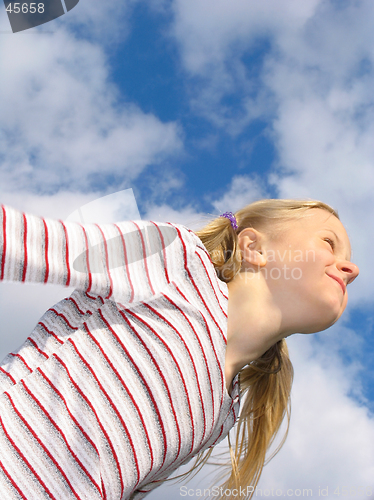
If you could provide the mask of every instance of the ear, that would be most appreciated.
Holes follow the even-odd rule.
[[[252,228],[247,228],[242,230],[238,236],[238,240],[240,249],[242,254],[243,262],[257,267],[261,267],[265,266],[267,261],[266,258],[264,250],[263,252],[264,235],[258,231]]]

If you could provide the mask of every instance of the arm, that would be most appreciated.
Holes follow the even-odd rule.
[[[189,255],[193,254],[196,242],[186,228],[165,223],[158,223],[142,221],[127,221],[115,224],[98,225],[94,224],[83,225],[76,223],[46,219],[23,213],[3,205],[0,212],[0,280],[9,281],[41,283],[52,283],[69,286],[94,294],[100,295],[126,303],[143,300],[157,293],[184,270]]]

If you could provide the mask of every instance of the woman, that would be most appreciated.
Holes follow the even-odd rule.
[[[233,214],[225,213],[196,234],[182,226],[140,221],[101,226],[56,222],[24,214],[3,206],[2,211],[1,279],[9,281],[59,283],[76,287],[73,294],[47,311],[19,351],[8,355],[1,366],[0,417],[0,491],[5,498],[141,499],[180,466],[197,454],[198,464],[205,461],[210,449],[226,436],[240,415],[231,476],[225,485],[230,488],[257,484],[267,451],[288,409],[292,372],[284,338],[294,333],[312,333],[329,327],[340,317],[347,303],[346,285],[357,277],[359,268],[350,262],[350,241],[335,211],[319,202],[284,200],[261,200]]]

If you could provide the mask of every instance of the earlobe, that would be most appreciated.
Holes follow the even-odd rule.
[[[261,251],[254,250],[253,253],[254,257],[253,262],[253,264],[258,266],[261,267],[265,266],[267,261],[266,262],[266,258]]]
[[[247,265],[251,265],[257,267],[261,267],[265,266],[267,261],[265,256],[260,251],[247,248],[246,251],[242,252],[243,259],[246,263]]]

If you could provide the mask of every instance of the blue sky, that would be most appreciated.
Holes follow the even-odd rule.
[[[374,488],[374,375],[372,242],[374,238],[374,93],[374,34],[372,27],[374,4],[371,0],[237,0],[231,3],[226,0],[113,0],[110,5],[94,0],[81,0],[73,10],[56,20],[24,33],[11,34],[5,9],[0,10],[0,201],[29,212],[62,219],[94,199],[132,187],[141,218],[179,222],[197,229],[206,215],[235,210],[256,199],[267,197],[319,198],[337,208],[351,238],[354,258],[362,273],[351,287],[349,306],[342,320],[328,331],[312,336],[295,336],[288,341],[295,368],[291,430],[283,450],[266,466],[259,486],[266,488],[312,488],[316,497],[319,487],[329,487],[329,498],[336,498],[335,486]],[[67,290],[26,287],[4,284],[0,288],[2,321],[0,347],[2,356],[19,345],[47,307],[64,296]],[[179,485],[167,484],[150,495],[149,499],[179,498]],[[14,319],[16,299],[23,302],[24,314]],[[350,498],[363,497],[353,488]],[[206,485],[206,471],[198,475]]]
[[[201,79],[189,76],[181,64],[178,52],[178,47],[166,33],[170,28],[171,17],[169,12],[156,12],[144,3],[135,4],[131,17],[131,30],[127,38],[108,55],[111,67],[110,77],[113,82],[120,87],[123,101],[128,100],[139,105],[144,112],[154,114],[163,121],[177,121],[183,128],[185,157],[169,165],[174,171],[179,170],[184,177],[183,200],[178,201],[187,204],[192,201],[199,204],[200,210],[208,212],[211,208],[204,198],[207,183],[210,193],[222,194],[233,176],[249,170],[263,174],[271,169],[276,156],[276,152],[268,130],[269,123],[261,117],[251,122],[244,128],[236,133],[227,134],[225,130],[212,124],[207,118],[200,116],[191,109],[190,99],[201,83]],[[256,46],[256,50],[251,50],[241,58],[248,70],[255,76],[256,70],[262,63],[268,49],[268,40],[261,40]],[[229,94],[222,97],[222,102],[231,116],[241,113],[242,92],[234,87]],[[165,194],[161,192],[161,197],[165,201]],[[171,198],[171,203],[177,202]],[[138,197],[142,199],[141,192]]]

